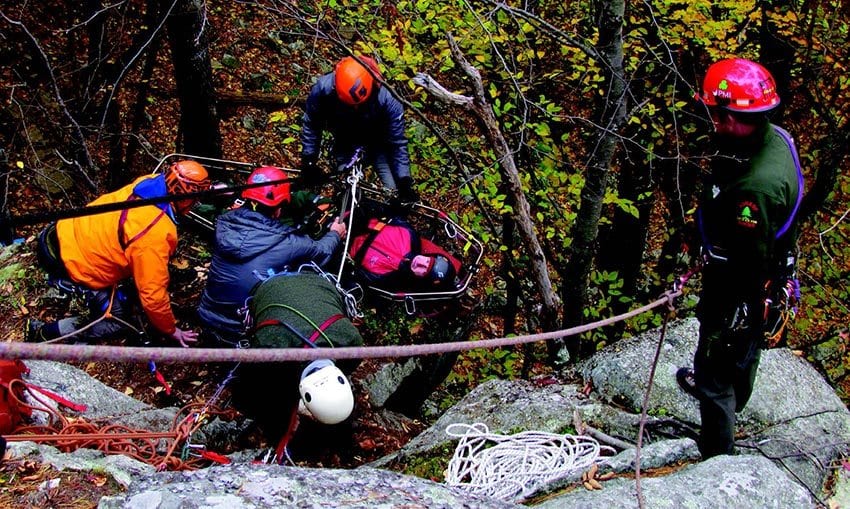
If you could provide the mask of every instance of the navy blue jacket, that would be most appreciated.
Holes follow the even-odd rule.
[[[239,313],[251,291],[260,281],[255,272],[265,276],[269,269],[279,273],[287,268],[295,270],[302,264],[312,261],[323,267],[330,260],[341,240],[335,232],[329,232],[318,240],[296,233],[294,228],[247,207],[242,207],[219,216],[216,224],[214,253],[208,274],[208,280],[202,295],[198,312],[203,323],[220,334],[228,336],[240,335],[243,330],[242,318]]]
[[[334,83],[334,73],[321,76],[312,88],[307,100],[306,107],[302,122],[302,163],[309,161],[315,162],[318,158],[323,131],[329,131],[334,137],[334,158],[349,160],[356,147],[363,147],[367,160],[374,159],[376,153],[385,153],[396,183],[402,178],[410,176],[408,147],[404,130],[403,105],[388,91],[381,87],[364,103],[355,108],[340,101],[336,93]]]

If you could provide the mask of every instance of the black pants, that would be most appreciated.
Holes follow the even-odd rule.
[[[82,298],[87,309],[87,316],[74,316],[61,319],[56,322],[46,324],[37,332],[44,341],[73,333],[100,318],[109,310],[111,315],[121,320],[107,318],[68,339],[77,342],[95,342],[112,339],[122,336],[134,336],[140,333],[141,328],[129,327],[121,321],[129,323],[134,319],[133,307],[137,297],[134,285],[130,283],[119,284],[116,288],[92,289],[71,280],[62,262],[55,223],[51,223],[38,235],[37,255],[40,266],[47,272],[50,284],[64,291]],[[113,302],[110,309],[110,298]]]
[[[717,455],[733,453],[736,412],[740,412],[750,399],[760,358],[760,344],[759,335],[753,333],[751,327],[741,331],[729,331],[728,321],[702,317],[700,325],[700,338],[694,361],[695,382],[699,393],[701,421],[699,448],[704,459]]]
[[[113,289],[96,290],[82,289],[77,293],[83,298],[88,312],[83,316],[74,316],[60,319],[58,322],[45,324],[42,328],[42,337],[46,340],[80,331],[68,338],[72,342],[99,342],[124,337],[141,340],[141,325],[126,326],[124,322],[132,324],[134,319],[133,305],[131,301],[131,296],[120,285],[115,291],[110,313],[114,318],[105,318],[84,330],[80,330],[103,316],[108,308]]]

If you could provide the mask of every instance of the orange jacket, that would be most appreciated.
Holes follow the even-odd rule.
[[[124,226],[124,242],[128,242],[149,227],[146,232],[122,249],[118,239],[121,211],[108,212],[58,221],[56,226],[61,257],[70,277],[75,281],[93,289],[106,289],[130,277],[134,278],[142,306],[151,322],[159,331],[171,335],[176,329],[176,321],[171,309],[170,298],[167,290],[169,282],[168,261],[175,251],[178,239],[175,223],[155,205],[148,205],[127,210]],[[95,205],[126,201],[138,183],[151,177],[143,177],[116,191],[103,195],[88,205]]]

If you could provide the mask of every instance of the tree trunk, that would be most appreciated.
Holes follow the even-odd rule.
[[[525,196],[517,167],[511,151],[499,128],[491,107],[486,101],[486,96],[480,74],[477,70],[468,63],[450,34],[449,43],[455,60],[473,82],[474,98],[470,106],[483,124],[486,136],[496,154],[504,181],[516,205],[515,221],[529,257],[530,270],[538,288],[542,302],[541,321],[544,330],[553,330],[557,327],[558,299],[553,289],[548,270],[548,264],[534,227],[529,204]]]
[[[207,37],[206,12],[201,2],[196,0],[180,0],[167,21],[167,32],[171,49],[181,113],[179,124],[182,143],[178,143],[178,150],[189,154],[220,159],[222,153],[219,120],[216,107]]]
[[[611,272],[616,271],[623,282],[622,295],[633,301],[639,298],[637,294],[638,281],[642,273],[642,263],[647,240],[650,216],[656,200],[653,190],[653,172],[651,166],[637,167],[633,164],[623,164],[620,169],[618,191],[619,197],[631,200],[639,213],[637,217],[619,208],[614,211],[613,223],[608,234],[600,244],[598,263],[600,269]],[[609,344],[618,341],[621,337],[626,323],[622,321],[607,328],[606,333]],[[611,305],[613,314],[619,314],[628,310],[630,303],[614,299]],[[633,154],[629,161],[643,161],[639,154]]]
[[[414,78],[415,83],[426,88],[429,92],[446,102],[462,105],[472,110],[484,129],[485,136],[496,154],[502,178],[505,185],[516,205],[514,216],[519,235],[528,254],[531,274],[541,298],[540,320],[544,330],[556,330],[559,303],[549,276],[547,261],[534,228],[529,205],[524,193],[518,169],[513,154],[500,130],[492,108],[487,101],[480,73],[469,63],[461,52],[453,37],[449,33],[448,41],[454,59],[473,84],[473,97],[451,93],[429,76],[421,73]]]
[[[564,327],[570,327],[583,323],[584,311],[588,305],[587,291],[593,260],[595,256],[599,222],[610,169],[618,140],[618,133],[625,121],[626,112],[625,95],[627,87],[624,75],[622,29],[625,6],[624,0],[612,0],[599,2],[598,19],[599,37],[597,49],[602,60],[600,64],[608,86],[608,93],[599,113],[600,125],[605,126],[599,138],[591,139],[591,156],[585,172],[585,183],[581,193],[580,205],[573,231],[570,257],[566,270],[566,280],[562,282],[564,309]],[[591,345],[582,345],[580,336],[572,336],[568,341],[569,354],[573,360],[592,352]]]

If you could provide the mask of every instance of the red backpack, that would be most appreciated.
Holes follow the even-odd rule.
[[[14,360],[0,359],[0,434],[9,434],[27,417],[31,416],[31,410],[18,401],[23,399],[26,386],[22,383],[10,387],[11,381],[21,379],[24,374],[28,374],[29,370],[21,360]]]

